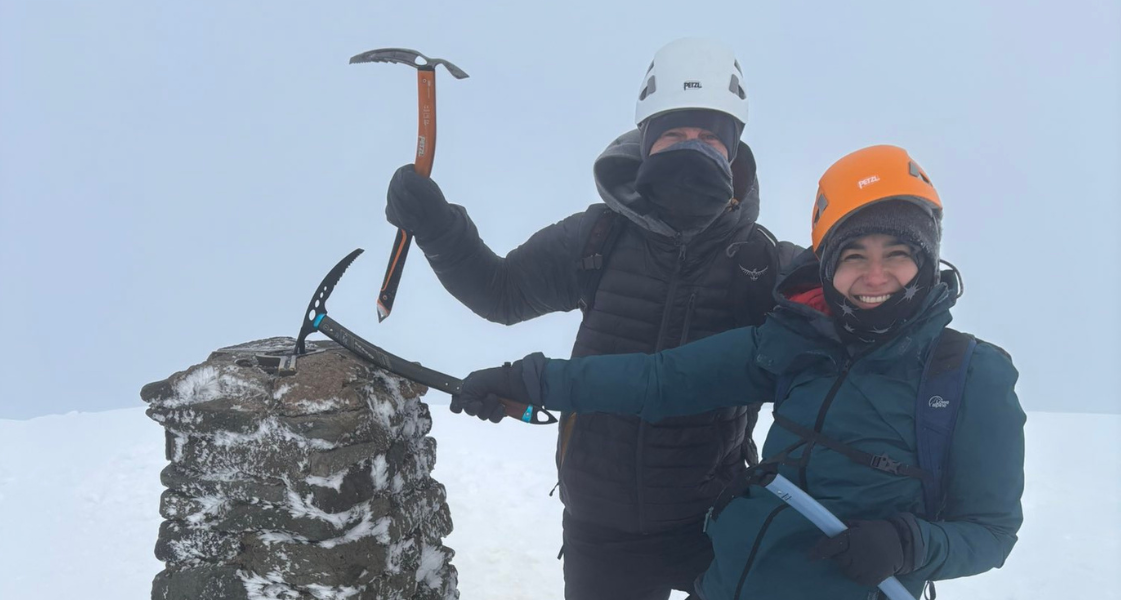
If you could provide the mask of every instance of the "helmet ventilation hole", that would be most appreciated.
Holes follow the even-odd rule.
[[[828,205],[828,201],[824,194],[819,194],[816,202],[812,221],[815,226],[820,218],[823,211]]]
[[[730,79],[729,89],[732,93],[737,95],[741,100],[746,98],[746,93],[740,84],[737,77],[734,73]]]
[[[930,180],[923,171],[919,168],[917,164],[910,160],[909,165],[909,173],[913,176],[921,179],[929,185],[933,185]]]

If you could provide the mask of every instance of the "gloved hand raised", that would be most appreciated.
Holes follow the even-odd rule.
[[[386,217],[390,223],[418,237],[436,235],[444,231],[454,217],[454,213],[437,184],[431,179],[416,173],[412,164],[408,164],[399,168],[394,174],[389,184],[387,194]]]
[[[506,415],[506,408],[498,398],[503,398],[527,405],[533,403],[523,378],[522,360],[507,363],[501,367],[485,369],[473,372],[465,378],[460,392],[452,396],[451,411],[455,413],[465,412],[482,420],[497,423]]]
[[[839,563],[845,575],[860,584],[873,587],[893,575],[911,572],[914,568],[914,545],[909,527],[902,518],[897,517],[887,520],[853,521],[848,523],[849,528],[832,538],[824,537],[810,550],[811,559],[831,558]]]

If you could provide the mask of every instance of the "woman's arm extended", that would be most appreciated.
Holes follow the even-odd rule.
[[[637,354],[592,356],[568,360],[548,359],[539,354],[531,355],[524,360],[525,380],[533,400],[548,409],[578,412],[606,412],[637,415],[648,421],[700,413],[727,406],[757,402],[759,398],[773,398],[774,376],[755,365],[758,328],[748,327],[728,331],[676,348],[651,355]]]

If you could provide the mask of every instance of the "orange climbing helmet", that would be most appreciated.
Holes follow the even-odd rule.
[[[912,202],[929,211],[936,220],[941,220],[942,205],[937,192],[925,172],[902,148],[888,145],[866,147],[847,155],[831,165],[821,178],[812,217],[812,242],[815,253],[821,257],[822,243],[841,222],[863,208],[883,200],[903,200]]]

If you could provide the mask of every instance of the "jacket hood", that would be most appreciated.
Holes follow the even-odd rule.
[[[669,237],[674,237],[679,233],[653,214],[641,214],[633,208],[640,197],[636,189],[636,177],[641,162],[641,135],[638,129],[633,129],[614,140],[595,161],[593,171],[598,192],[606,204],[613,210],[623,215],[646,230]],[[728,217],[730,212],[736,220],[744,219],[755,223],[759,213],[759,198],[755,159],[751,150],[744,142],[740,141],[736,156],[731,166],[735,198],[739,200],[738,206],[718,217],[717,221]],[[680,232],[686,241],[700,233],[703,229]]]

